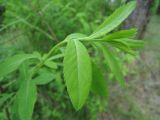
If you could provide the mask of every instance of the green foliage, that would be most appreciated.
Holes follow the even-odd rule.
[[[129,30],[121,30],[117,32],[114,32],[114,33],[107,36],[102,39],[105,41],[109,41],[115,39],[126,38],[130,38],[135,37],[135,36],[137,32],[137,30],[135,29],[131,29]]]
[[[108,92],[107,84],[106,80],[105,80],[101,70],[93,61],[92,63],[92,84],[91,88],[93,91],[94,92],[101,96],[107,96],[108,94],[108,93],[107,90]]]
[[[47,67],[55,69],[57,69],[57,64],[55,62],[48,60],[47,61],[46,60],[44,64],[47,66]]]
[[[36,101],[37,93],[36,89],[36,85],[27,77],[23,82],[24,83],[22,83],[17,95],[18,111],[19,116],[20,120],[31,120],[32,115],[34,107],[34,105]]]
[[[46,51],[58,42],[62,40],[69,34],[76,32],[84,33],[88,34],[92,32],[93,30],[97,25],[103,18],[103,16],[106,16],[105,8],[106,4],[105,1],[101,1],[97,0],[90,1],[82,0],[80,3],[79,0],[32,0],[28,1],[24,0],[10,0],[2,2],[6,5],[5,21],[0,31],[8,29],[14,29],[21,30],[23,35],[26,35],[26,37],[34,46],[34,50]],[[107,13],[107,14],[112,13],[111,12]]]
[[[112,41],[118,42],[122,42],[127,45],[130,49],[136,49],[144,47],[144,45],[143,41],[130,39],[126,38],[122,38],[124,39],[117,39]]]
[[[5,102],[6,101],[12,97],[13,95],[13,93],[7,94],[8,93],[0,95],[0,107],[2,107],[2,106]]]
[[[16,55],[11,57],[7,59],[3,62],[0,63],[1,68],[4,68],[0,70],[0,77],[4,77],[5,76],[9,73],[12,72],[18,68],[20,64],[22,64],[25,60],[37,57],[31,54],[18,54],[20,55]]]
[[[158,10],[158,9],[160,6],[160,0],[154,0],[152,5],[151,12],[154,14],[156,14]]]
[[[37,95],[36,86],[32,80],[31,82],[31,74],[29,70],[28,71],[28,67],[27,64],[25,64],[21,67],[23,67],[22,70],[23,68],[23,73],[22,73],[23,75],[21,81],[22,81],[16,97],[17,97],[16,102],[17,100],[18,105],[17,109],[20,120],[22,119],[26,120],[30,120],[31,119],[34,107],[34,103],[35,105]]]
[[[55,77],[55,75],[53,74],[54,73],[47,70],[41,70],[41,71],[37,77],[33,79],[34,84],[39,85],[43,85],[47,84],[52,81]],[[51,64],[51,66],[52,66],[52,65]],[[54,69],[54,68],[53,67],[53,69]]]
[[[0,64],[4,69],[0,69],[0,77],[6,77],[10,73],[14,71],[18,70],[19,66],[22,66],[19,74],[21,81],[14,102],[13,110],[12,114],[13,118],[23,120],[31,120],[34,108],[35,103],[37,99],[37,85],[44,85],[50,82],[55,79],[58,87],[61,86],[59,93],[63,94],[64,87],[62,87],[63,82],[61,82],[62,78],[61,75],[63,70],[64,81],[67,88],[68,93],[74,108],[80,111],[84,104],[90,92],[91,84],[93,84],[93,90],[97,92],[99,95],[106,96],[107,94],[107,88],[108,84],[106,85],[102,72],[100,72],[99,68],[94,65],[92,67],[91,58],[94,62],[95,57],[99,58],[103,57],[106,65],[108,66],[115,77],[123,87],[125,83],[122,71],[116,58],[115,48],[128,53],[133,54],[133,50],[142,46],[144,42],[140,41],[135,41],[131,39],[136,33],[135,29],[121,31],[114,33],[110,33],[108,36],[108,33],[112,31],[125,20],[134,9],[136,4],[135,2],[130,2],[119,8],[109,17],[101,24],[95,32],[90,35],[86,35],[79,33],[74,33],[69,35],[62,41],[53,46],[48,53],[41,56],[39,53],[16,55],[12,57],[8,58],[2,62]],[[18,14],[13,14],[19,21],[30,27],[35,29],[39,33],[45,34],[49,39],[53,39],[50,35],[46,34],[45,29],[38,28],[31,24],[32,18],[29,16],[34,16],[29,14],[24,19],[16,15]],[[98,47],[103,55],[101,56],[95,55],[94,50],[97,50],[93,47],[90,47],[89,45]],[[68,9],[67,4],[65,7],[59,8],[63,9],[64,14],[66,13],[65,10]],[[80,20],[84,26],[87,26],[82,17]],[[52,1],[40,11],[43,12],[50,4]],[[102,64],[100,59],[93,64]],[[61,6],[57,0],[55,5]],[[22,2],[17,1],[16,1],[18,6]],[[26,9],[30,11],[27,6],[21,9]],[[55,112],[51,113],[52,114],[56,114],[56,116],[60,116]],[[57,13],[59,14],[55,17],[60,17],[61,14]],[[20,12],[21,7],[16,11]],[[34,21],[34,24],[40,22]],[[89,51],[89,49],[94,49],[93,51]],[[62,62],[61,58],[64,57],[63,62]],[[56,22],[56,26],[60,24]],[[62,20],[58,19],[59,23]],[[83,29],[90,29],[87,27]],[[24,12],[23,15],[27,15]],[[63,28],[67,28],[64,25]],[[43,4],[44,0],[41,4]],[[47,13],[48,15],[51,13]],[[36,60],[32,58],[36,58]]]
[[[87,97],[89,93],[91,82],[92,76],[91,78],[92,74],[91,62],[88,54],[86,49],[82,43],[80,41],[76,40],[69,40],[67,45],[64,57],[64,77],[67,87],[68,92],[74,107],[75,107],[76,110],[79,110],[83,105],[84,104]]]
[[[109,32],[111,31],[125,20],[131,13],[135,8],[136,4],[136,2],[132,2],[128,3],[128,4],[121,7],[116,10],[112,15],[107,18],[109,19],[107,19],[99,26],[95,32],[96,33],[94,33],[89,37],[91,38],[95,38],[103,36]]]
[[[115,57],[114,52],[112,52],[108,49],[110,48],[107,48],[107,46],[102,45],[100,46],[104,55],[105,61],[105,62],[109,67],[116,78],[121,85],[124,86],[125,81],[124,80],[123,75],[120,68],[119,64]]]

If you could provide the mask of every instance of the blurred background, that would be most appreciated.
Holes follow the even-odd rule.
[[[123,69],[122,70],[127,83],[127,88],[123,89],[113,82],[109,82],[108,97],[104,98],[90,93],[90,95],[84,108],[77,113],[73,108],[68,97],[61,73],[59,71],[56,75],[56,79],[52,82],[45,86],[40,86],[38,90],[39,94],[37,103],[34,111],[33,120],[108,120],[160,120],[160,45],[160,0],[137,0],[137,8],[129,17],[118,29],[126,29],[136,27],[138,30],[137,39],[145,40],[145,46],[136,57],[129,55],[122,56],[118,58]],[[65,38],[68,34],[78,32],[86,34],[92,33],[95,28],[117,8],[132,0],[57,0],[0,0],[0,61],[1,61],[8,57],[20,52],[24,52],[29,53],[35,51],[40,51],[42,54],[46,52],[53,46]],[[10,93],[17,90],[10,86],[17,77],[9,76],[7,81],[3,82],[0,79],[0,94],[5,93]],[[9,99],[5,104],[0,102],[0,120],[6,120],[6,113],[9,114],[10,109],[8,106],[13,103]],[[110,73],[106,73],[107,79],[113,79],[113,75]],[[9,81],[12,77],[12,81]]]

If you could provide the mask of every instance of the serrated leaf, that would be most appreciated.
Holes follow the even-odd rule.
[[[37,85],[43,85],[47,84],[52,81],[55,77],[53,73],[48,71],[49,72],[46,71],[42,73],[37,77],[33,79],[33,82]]]
[[[11,72],[12,72],[18,68],[20,64],[22,64],[25,60],[33,58],[35,58],[37,57],[31,54],[18,54],[20,55],[16,55],[8,58],[4,61],[0,63],[0,68],[1,66],[0,73],[0,77],[3,77]]]
[[[92,63],[92,88],[93,92],[94,92],[101,96],[107,96],[108,93],[107,88],[107,84],[106,80],[105,80],[103,75],[99,67],[93,62]]]
[[[108,47],[100,44],[97,45],[102,49],[104,55],[105,61],[106,65],[107,64],[111,71],[114,75],[117,80],[120,84],[122,86],[126,85],[125,84],[125,82],[123,76],[122,71],[118,63],[118,62],[114,56],[115,56],[113,52],[110,51]]]
[[[79,41],[75,40],[69,40],[65,51],[64,62],[64,77],[66,84],[68,93],[70,97],[72,103],[75,109],[78,110],[82,107],[85,102],[85,101],[87,98],[89,93],[91,82],[92,77],[92,73],[91,62],[87,51],[83,44]]]
[[[101,40],[106,41],[110,41],[114,39],[127,38],[135,37],[136,33],[137,33],[137,29],[132,29],[128,30],[122,30],[108,35]]]
[[[34,105],[36,101],[37,93],[36,86],[32,80],[31,82],[30,75],[26,74],[26,78],[25,79],[22,83],[17,95],[17,99],[18,107],[19,118],[22,120],[31,120],[34,107]]]
[[[122,6],[116,10],[113,14],[106,19],[98,28],[91,36],[89,36],[90,39],[95,38],[101,37],[102,36],[110,32],[111,31],[123,22],[132,12],[135,8],[136,7],[136,3],[137,2],[133,1],[128,3],[127,4]]]

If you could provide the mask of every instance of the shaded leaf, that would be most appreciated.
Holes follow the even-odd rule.
[[[124,52],[129,53],[127,54],[135,55],[135,52],[129,47],[131,46],[129,46],[124,42],[123,41],[111,40],[112,41],[108,41],[108,43],[117,48],[123,51]]]
[[[118,39],[115,41],[122,41],[126,44],[131,48],[134,49],[143,48],[144,46],[144,41],[140,40],[134,40],[132,39],[124,38],[122,39]]]
[[[47,84],[52,81],[55,77],[53,73],[52,72],[48,72],[46,71],[42,73],[37,77],[33,79],[33,82],[37,85],[43,85]]]
[[[103,75],[99,67],[93,62],[92,63],[92,90],[96,93],[101,96],[107,96],[108,92],[107,91],[107,84],[106,80],[105,80]]]
[[[8,58],[4,61],[0,63],[0,67],[4,69],[0,69],[0,77],[2,77],[10,73],[11,72],[12,72],[18,68],[20,64],[22,64],[25,60],[33,58],[35,58],[37,57],[31,54],[18,54],[20,55],[16,55]]]
[[[29,72],[28,69],[29,69],[28,64],[28,62],[26,61],[23,63],[22,64],[19,68],[19,72],[20,74],[18,80],[17,79],[18,88],[20,88],[22,84],[23,83],[27,80]],[[18,97],[20,96],[16,95],[14,101],[14,103],[11,109],[11,120],[20,120],[19,111],[18,112],[19,107],[17,106],[19,106],[19,102]]]
[[[14,100],[14,103],[12,107],[11,108],[11,120],[20,120],[18,110],[18,104],[17,95]]]
[[[135,37],[136,33],[137,33],[137,29],[132,29],[128,30],[122,30],[108,35],[101,40],[105,41],[109,41],[114,39],[127,38]]]
[[[5,93],[5,94],[0,95],[0,108],[2,108],[2,106],[5,102],[6,101],[12,97],[13,95],[13,93],[7,94],[9,93]]]
[[[34,107],[34,105],[36,101],[37,94],[36,85],[35,86],[34,82],[32,82],[29,75],[27,74],[26,78],[25,79],[21,85],[21,86],[18,92],[17,97],[18,108],[19,118],[22,120],[31,120]]]
[[[110,51],[108,47],[100,44],[96,44],[102,49],[104,55],[105,61],[106,65],[107,64],[111,71],[114,75],[117,80],[121,85],[122,86],[126,85],[125,84],[125,82],[123,76],[122,71],[120,67],[118,62],[114,56],[115,56],[113,52]]]

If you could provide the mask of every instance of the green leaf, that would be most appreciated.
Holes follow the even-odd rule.
[[[41,60],[42,58],[41,54],[37,51],[35,51],[32,53],[35,57],[36,56],[37,59]]]
[[[47,60],[53,60],[58,59],[64,57],[64,54],[58,54],[53,56],[52,56]]]
[[[26,82],[24,82],[21,87],[18,93],[18,105],[19,103],[18,107],[19,107],[18,111],[21,119],[26,120],[31,120],[32,114],[33,112],[34,106],[36,99],[37,93],[35,84],[32,83],[34,82],[28,81]]]
[[[11,108],[11,120],[20,120],[18,110],[18,103],[17,96],[15,96],[14,103],[12,107]]]
[[[106,80],[105,80],[103,75],[100,69],[96,64],[92,62],[92,88],[93,92],[94,92],[101,96],[107,96],[108,92],[107,91],[107,84]]]
[[[135,37],[136,33],[137,33],[137,29],[132,29],[128,30],[123,30],[113,33],[109,35],[108,35],[101,40],[105,41],[109,41],[114,39],[127,38]]]
[[[47,84],[52,81],[55,77],[53,73],[48,71],[45,71],[43,72],[37,77],[33,79],[33,82],[37,85],[43,85]]]
[[[21,86],[17,94],[17,95],[18,111],[20,119],[23,120],[31,120],[32,115],[34,107],[34,105],[36,101],[37,93],[36,86],[32,80],[31,82],[30,75],[26,74],[26,78],[25,79],[21,85]]]
[[[33,58],[35,58],[37,57],[31,54],[18,54],[20,55],[16,55],[8,58],[4,61],[0,63],[0,68],[1,66],[0,73],[0,78],[3,77],[11,72],[12,72],[18,68],[20,64],[22,64],[25,60]]]
[[[82,38],[85,38],[87,36],[84,34],[78,33],[74,33],[69,35],[64,39],[66,40],[70,40]]]
[[[64,62],[64,78],[67,86],[67,90],[69,95],[71,99],[71,101],[75,109],[78,110],[82,107],[85,102],[86,99],[89,93],[91,82],[92,77],[92,73],[91,62],[87,51],[83,44],[80,41],[76,40],[69,40],[65,51]]]
[[[26,79],[27,75],[29,71],[28,70],[30,69],[28,64],[30,63],[28,61],[24,61],[19,67],[19,69],[18,67],[19,76],[16,83],[17,83],[17,86],[19,89],[23,81],[24,82]]]
[[[128,3],[127,4],[122,6],[119,8],[110,16],[98,27],[97,31],[96,31],[90,36],[89,37],[90,39],[95,38],[97,38],[102,36],[106,34],[111,31],[123,22],[132,12],[135,8],[136,7],[136,3],[137,2],[133,1]]]
[[[144,41],[140,40],[134,40],[132,39],[124,38],[122,39],[118,39],[115,41],[121,41],[128,45],[130,48],[134,49],[143,48],[144,46]]]
[[[53,69],[57,69],[57,63],[53,62],[54,61],[47,60],[47,62],[46,60],[44,64],[48,67]]]
[[[6,101],[12,97],[13,95],[13,93],[7,94],[9,93],[5,93],[1,95],[0,96],[0,108],[2,108],[2,106],[5,102]]]
[[[20,88],[23,82],[24,83],[25,82],[27,77],[28,77],[29,71],[28,72],[29,66],[28,68],[28,63],[26,60],[24,63],[23,62],[21,66],[20,64],[19,71],[19,77],[17,81],[18,88]],[[19,111],[18,112],[19,106],[18,108],[19,104],[18,101],[19,103],[18,97],[20,96],[16,95],[14,101],[14,103],[11,110],[11,116],[12,120],[20,120]],[[17,93],[18,95],[18,92]]]
[[[59,88],[57,90],[57,91],[59,95],[64,95],[64,91],[66,87],[64,86],[62,77],[61,76],[61,71],[57,71],[55,74],[55,87]]]
[[[3,77],[0,77],[0,83],[3,79]]]
[[[111,40],[109,41],[108,42],[108,43],[117,48],[129,54],[134,55],[135,55],[135,52],[129,47],[131,46],[128,46],[125,42],[117,40]]]
[[[104,55],[105,61],[106,65],[107,64],[111,71],[114,75],[117,80],[120,84],[122,86],[126,85],[125,84],[125,82],[123,76],[122,71],[118,63],[118,62],[114,56],[115,56],[113,52],[110,51],[108,47],[100,44],[97,45],[102,49]]]

